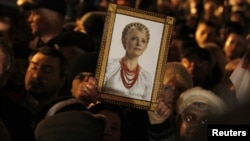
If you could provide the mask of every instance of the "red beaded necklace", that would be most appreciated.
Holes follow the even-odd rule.
[[[137,67],[133,70],[129,70],[129,69],[126,64],[124,60],[124,58],[122,58],[120,62],[121,66],[121,68],[120,72],[122,80],[124,86],[129,89],[130,88],[134,85],[138,78],[139,74],[139,64],[137,64]]]

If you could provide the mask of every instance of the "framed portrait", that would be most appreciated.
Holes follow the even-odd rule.
[[[97,66],[96,75],[98,82],[98,90],[100,94],[100,100],[105,102],[147,110],[152,110],[156,105],[156,101],[161,85],[168,53],[172,30],[175,19],[172,17],[129,7],[113,4],[109,4],[106,16],[104,28]]]

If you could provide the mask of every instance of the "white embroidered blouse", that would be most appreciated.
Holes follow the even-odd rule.
[[[120,96],[132,98],[142,100],[150,101],[151,99],[152,89],[153,83],[151,74],[141,67],[140,68],[139,75],[137,80],[134,85],[130,88],[126,88],[123,84],[120,72],[121,68],[120,61],[120,59],[109,59],[108,62],[105,75],[104,86],[104,92],[110,94],[118,95]]]

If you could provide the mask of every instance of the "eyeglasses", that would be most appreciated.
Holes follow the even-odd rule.
[[[196,115],[192,113],[183,113],[182,118],[184,121],[190,124],[199,123],[202,125],[206,125],[207,123],[207,119],[203,118],[200,118]]]

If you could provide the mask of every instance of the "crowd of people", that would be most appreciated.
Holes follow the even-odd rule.
[[[250,124],[249,116],[250,98],[249,84],[250,72],[250,49],[249,45],[250,35],[250,2],[246,0],[94,0],[18,0],[11,4],[0,3],[0,132],[0,141],[76,141],[80,140],[93,141],[192,141],[207,140],[207,127],[210,123],[221,124],[235,123]],[[99,99],[99,93],[97,87],[98,80],[95,76],[103,33],[107,8],[109,3],[112,3],[175,17],[175,21],[168,50],[168,54],[166,62],[156,107],[153,111],[149,111],[122,105],[103,102]],[[131,23],[124,31],[122,41],[124,49],[129,52],[125,56],[108,65],[112,68],[116,68],[116,74],[110,78],[116,79],[120,72],[127,73],[136,70],[137,75],[143,73],[143,79],[136,79],[131,83],[126,83],[123,91],[139,91],[138,87],[148,83],[149,76],[146,69],[140,67],[137,61],[139,56],[144,52],[133,51],[132,45],[146,49],[150,33],[143,23]],[[108,84],[109,88],[121,87],[111,79]],[[144,95],[146,90],[140,91]],[[236,72],[238,68],[242,70]]]

